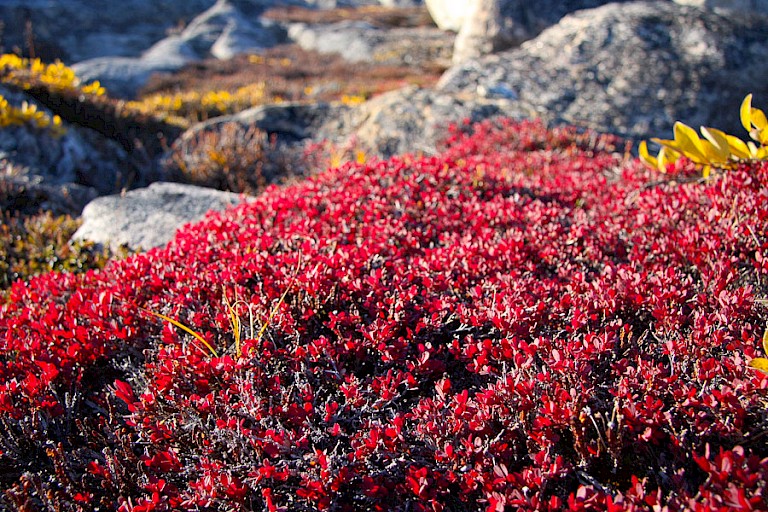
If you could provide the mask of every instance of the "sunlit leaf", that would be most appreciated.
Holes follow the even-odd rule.
[[[727,134],[719,130],[702,126],[700,130],[703,136],[710,142],[720,160],[727,160],[731,153],[728,142]]]
[[[752,94],[748,94],[743,101],[740,108],[740,119],[743,126],[747,132],[750,132],[752,128],[751,119],[751,115],[752,107],[751,109]]]
[[[763,145],[768,145],[768,129],[763,129],[758,132],[755,140],[759,142]]]
[[[764,352],[764,353],[768,354],[768,328],[765,329],[762,339],[762,344]]]
[[[675,122],[674,129],[675,139],[679,146],[679,149],[689,158],[695,162],[700,163],[706,163],[707,159],[705,151],[697,134],[694,129],[680,122]]]
[[[638,148],[638,153],[641,159],[646,163],[654,168],[658,168],[658,158],[654,157],[649,153],[646,141],[641,141]]]
[[[752,124],[759,130],[762,130],[768,127],[768,118],[767,120],[765,114],[762,110],[755,108],[751,108],[751,115],[750,119]]]
[[[760,357],[752,360],[749,364],[749,366],[758,370],[768,375],[768,359]]]
[[[747,144],[751,158],[757,158],[758,156],[758,147],[752,141],[748,141]]]
[[[727,161],[728,154],[723,155],[714,144],[707,140],[701,140],[700,142],[705,154],[705,161],[711,164],[715,164],[720,165],[725,164]]]
[[[733,154],[736,158],[741,159],[747,159],[751,158],[750,150],[746,143],[740,139],[734,136],[725,134],[726,136],[731,154]]]

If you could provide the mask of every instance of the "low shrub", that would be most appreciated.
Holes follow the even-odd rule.
[[[306,163],[302,161],[302,153],[297,150],[294,157],[289,150],[278,150],[274,139],[258,128],[244,126],[236,122],[228,122],[211,129],[201,130],[189,138],[177,140],[165,162],[164,166],[171,179],[216,189],[255,195],[259,193],[269,184],[282,183],[300,176],[305,172]]]
[[[0,127],[12,124],[27,123],[37,127],[51,130],[57,136],[64,132],[62,121],[91,129],[119,143],[128,151],[135,154],[138,165],[164,152],[169,144],[181,133],[182,127],[167,122],[160,114],[127,107],[125,103],[108,97],[106,89],[97,81],[83,84],[71,68],[58,61],[51,63],[45,63],[38,59],[26,59],[13,54],[1,54],[0,59],[0,83],[11,89],[21,91],[54,113],[50,117],[30,102],[19,107],[10,105],[0,97]]]
[[[347,100],[365,98],[408,85],[430,86],[436,83],[444,69],[436,65],[425,66],[407,65],[385,65],[374,63],[359,63],[353,66],[339,55],[304,50],[297,45],[281,45],[267,50],[261,55],[241,55],[228,60],[210,59],[187,66],[172,74],[153,76],[139,95],[139,101],[132,104],[140,111],[184,119],[188,124],[217,112],[202,105],[202,99],[211,94],[229,95],[230,99],[219,112],[229,112],[249,106],[287,101],[296,102],[342,101],[346,95]]]
[[[265,18],[284,23],[330,24],[345,21],[363,21],[377,27],[387,28],[408,27],[424,27],[435,26],[434,21],[425,6],[416,7],[394,8],[389,6],[371,5],[359,7],[344,7],[332,9],[316,9],[293,6],[268,8],[263,14]]]
[[[113,255],[106,249],[99,249],[89,242],[80,242],[70,243],[70,239],[81,223],[68,215],[56,216],[49,212],[24,217],[4,212],[0,218],[0,296],[9,288],[14,281],[21,279],[25,280],[42,273],[54,271],[80,273],[103,267]]]
[[[52,63],[45,63],[38,59],[23,58],[13,54],[1,54],[0,59],[0,81],[5,84],[10,84],[26,90],[38,87],[43,87],[50,91],[98,97],[104,95],[106,91],[97,80],[84,85],[72,69],[59,61]]]
[[[61,119],[58,115],[50,116],[43,111],[39,110],[35,105],[24,102],[18,107],[12,105],[0,94],[0,129],[10,126],[27,125],[37,129],[44,129],[49,130],[55,136],[61,135],[66,132],[61,123]]]
[[[345,164],[294,186],[269,189],[256,200],[183,229],[167,247],[111,263],[104,270],[81,275],[47,274],[15,285],[0,313],[0,472],[4,507],[31,510],[410,510],[414,511],[591,510],[762,510],[768,508],[767,375],[748,366],[758,353],[767,315],[761,301],[768,295],[768,162],[746,162],[707,181],[671,180],[659,183],[657,174],[623,155],[618,139],[566,129],[546,130],[540,123],[499,120],[456,130],[441,156]],[[698,172],[681,161],[670,175]],[[186,327],[195,337],[157,314]]]
[[[231,114],[265,103],[265,84],[261,82],[242,86],[231,92],[224,90],[210,90],[201,92],[193,90],[168,94],[157,93],[143,96],[140,100],[126,102],[125,107],[131,111],[136,111],[146,115],[152,115],[186,128],[193,123],[224,115]]]

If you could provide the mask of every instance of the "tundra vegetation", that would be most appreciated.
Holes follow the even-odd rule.
[[[642,146],[643,163],[616,137],[538,122],[500,119],[454,125],[439,154],[341,162],[292,185],[267,188],[257,199],[184,228],[166,247],[97,264],[87,272],[49,272],[12,283],[0,311],[0,507],[25,510],[412,510],[416,511],[591,510],[759,510],[768,507],[768,376],[763,351],[768,291],[768,165],[763,152],[765,116],[746,99],[740,112],[750,143],[711,129],[676,127],[674,140],[658,140],[664,152],[655,158]],[[216,141],[200,141],[217,157]]]

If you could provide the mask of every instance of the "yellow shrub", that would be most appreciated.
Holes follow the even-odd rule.
[[[203,92],[191,91],[181,92],[171,95],[157,94],[149,96],[137,101],[132,101],[125,103],[127,108],[143,114],[157,116],[175,124],[185,125],[212,117],[234,113],[260,104],[264,102],[266,85],[262,82],[241,87],[233,92],[225,90],[218,90]]]
[[[702,169],[703,176],[707,177],[712,169],[732,169],[741,162],[747,160],[768,160],[768,121],[763,110],[751,107],[752,93],[745,97],[740,109],[740,116],[742,124],[749,133],[751,140],[746,142],[736,137],[713,128],[701,127],[702,139],[698,136],[694,129],[680,122],[674,124],[674,140],[654,138],[650,139],[662,147],[656,157],[650,155],[645,140],[639,144],[639,154],[642,160],[664,173],[668,165],[674,163],[683,155]]]
[[[49,64],[44,63],[38,59],[26,59],[13,54],[1,54],[0,59],[0,82],[13,85],[24,89],[28,89],[35,86],[43,86],[50,90],[60,92],[65,91],[76,92],[93,96],[102,96],[106,91],[98,81],[83,85],[73,70],[59,61]]]
[[[0,128],[16,125],[19,126],[27,124],[39,129],[49,129],[53,135],[57,137],[65,133],[61,119],[57,114],[52,117],[42,111],[38,110],[36,105],[23,102],[20,108],[9,104],[9,103],[4,97],[0,95]]]

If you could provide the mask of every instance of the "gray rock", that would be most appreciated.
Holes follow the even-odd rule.
[[[768,0],[672,0],[679,4],[695,6],[720,10],[727,12],[739,12],[749,14],[755,13],[762,14],[768,14]]]
[[[73,184],[93,189],[98,194],[112,193],[137,181],[142,182],[146,169],[137,168],[136,163],[119,144],[104,137],[92,130],[65,123],[66,134],[56,137],[47,129],[35,128],[27,124],[19,126],[9,126],[0,130],[0,159],[11,165],[17,177],[21,177],[32,183],[55,187]],[[0,94],[8,100],[11,105],[18,107],[25,101],[52,116],[48,110],[26,95],[0,87]]]
[[[258,5],[236,0],[218,0],[212,7],[193,19],[185,29],[178,34],[169,36],[155,43],[139,57],[103,57],[78,63],[72,67],[79,76],[86,81],[99,80],[113,96],[132,97],[144,85],[151,74],[159,72],[171,72],[179,69],[188,63],[208,57],[229,58],[240,53],[262,50],[285,40],[286,32],[275,23],[257,18],[262,9]]]
[[[97,79],[107,89],[111,97],[124,98],[132,98],[153,73],[175,71],[184,65],[177,55],[171,55],[172,58],[167,61],[164,59],[159,61],[154,59],[146,60],[140,58],[122,57],[103,57],[84,61],[73,66],[75,73],[86,83]],[[166,65],[169,61],[176,64]],[[185,63],[193,59],[188,59]]]
[[[37,51],[38,56],[49,57],[57,56],[69,63],[95,58],[109,56],[137,57],[153,44],[167,36],[168,31],[190,20],[213,5],[216,0],[124,0],[120,2],[97,0],[1,0],[0,5],[0,19],[4,24],[2,38],[6,51],[14,47],[24,48],[26,44],[26,21],[30,22],[38,51],[48,46],[57,51],[55,55],[45,55],[45,52]]]
[[[88,240],[115,248],[126,246],[135,250],[141,249],[146,250],[164,245],[172,239],[178,229],[186,224],[201,220],[209,210],[223,210],[242,201],[243,197],[239,195],[200,187],[175,183],[154,183],[148,187],[131,191],[126,194],[101,197],[91,202],[85,207],[82,217],[83,223],[73,236],[73,240]]]
[[[376,0],[305,0],[305,4],[308,6],[319,9],[330,9],[348,7],[356,7],[376,5],[380,2]]]
[[[288,37],[304,49],[317,51],[323,53],[338,53],[344,58],[352,62],[371,61],[373,54],[374,40],[385,31],[380,30],[368,23],[355,21],[345,21],[326,25],[310,25],[303,23],[292,23],[288,30]]]
[[[259,10],[232,0],[218,0],[215,5],[194,19],[180,34],[180,39],[193,48],[199,59],[210,55],[217,58],[230,58],[238,53],[253,52],[272,46],[285,39],[285,33],[275,24],[258,19]]]
[[[310,25],[303,23],[292,23],[288,29],[288,37],[304,49],[324,53],[337,53],[350,62],[369,62],[374,61],[382,64],[418,66],[423,65],[450,65],[454,35],[433,27],[404,27],[383,29],[364,22],[343,21],[339,23]]]
[[[441,79],[438,88],[445,92],[473,94],[503,89],[515,95],[521,103],[532,106],[542,117],[634,137],[668,136],[676,119],[693,126],[706,125],[741,134],[738,113],[739,103],[748,92],[754,92],[756,102],[768,100],[768,66],[764,57],[768,51],[768,17],[728,15],[667,2],[635,2],[609,5],[572,14],[515,50],[488,56],[453,67]]]
[[[406,153],[417,154],[435,154],[438,150],[438,144],[447,136],[449,125],[467,119],[473,122],[500,115],[521,118],[530,114],[521,102],[511,102],[503,98],[481,98],[476,95],[453,94],[413,87],[409,87],[377,96],[356,108],[343,111],[319,128],[316,138],[330,140],[342,145],[354,144],[369,156],[384,158]]]
[[[422,0],[379,0],[380,5],[387,7],[415,7],[423,4]]]
[[[465,12],[455,43],[453,59],[455,63],[518,46],[525,41],[534,37],[546,28],[555,24],[565,15],[582,9],[594,8],[612,1],[621,2],[625,0],[540,0],[534,3],[527,0],[475,0]]]

